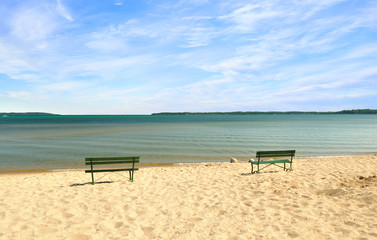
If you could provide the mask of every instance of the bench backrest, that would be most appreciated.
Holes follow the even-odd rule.
[[[131,156],[133,157],[128,156],[126,157],[103,157],[89,158],[85,158],[85,165],[94,165],[113,164],[119,164],[132,163],[134,168],[134,166],[135,163],[139,163],[139,158],[141,157],[135,156]]]
[[[268,157],[291,157],[291,160],[295,155],[295,150],[283,150],[279,151],[260,151],[256,152],[256,156],[258,159]]]

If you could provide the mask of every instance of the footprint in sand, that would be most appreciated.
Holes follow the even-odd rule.
[[[187,221],[192,222],[196,222],[201,221],[204,219],[199,217],[194,217],[192,218],[188,218]]]
[[[293,231],[289,231],[291,232],[288,232],[289,237],[294,238],[296,238],[300,236],[297,232]]]
[[[119,228],[123,226],[123,222],[118,222],[116,223],[115,223],[114,227],[117,228]]]
[[[69,240],[89,240],[90,238],[90,236],[83,234],[73,234],[69,236],[68,239]]]
[[[153,230],[154,232],[154,228],[152,227],[145,227],[141,226],[141,228],[144,233],[144,236],[145,234],[148,238],[152,238],[154,237]]]

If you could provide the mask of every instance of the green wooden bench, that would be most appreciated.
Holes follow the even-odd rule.
[[[292,162],[295,155],[295,150],[284,150],[280,151],[257,151],[256,156],[257,160],[251,161],[253,160],[248,161],[251,163],[251,172],[252,174],[261,172],[259,171],[271,165],[274,165],[283,168],[287,171],[292,171]],[[266,164],[268,165],[260,169],[260,164]],[[257,171],[254,171],[253,166],[257,164]],[[289,158],[281,159],[273,159],[276,158],[280,158],[283,157],[287,157]],[[290,164],[289,168],[286,168],[286,163]],[[278,165],[279,164],[284,164],[284,166]],[[265,158],[270,158],[268,159]]]
[[[138,168],[135,168],[135,163],[139,163],[139,156],[128,156],[126,157],[107,157],[89,158],[85,158],[85,165],[90,165],[90,170],[85,170],[85,173],[91,173],[92,181],[93,186],[94,184],[94,172],[109,172],[128,171],[129,173],[129,177],[131,182],[133,182],[134,171],[138,170]],[[94,164],[95,165],[111,165],[112,167],[113,168],[97,169],[93,169]],[[113,165],[120,165],[118,164],[123,164],[123,165],[127,164],[127,168],[117,168]]]

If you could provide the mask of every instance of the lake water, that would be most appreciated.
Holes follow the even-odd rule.
[[[298,157],[314,157],[338,155],[368,154],[377,152],[377,115],[149,115],[129,116],[25,116],[0,117],[0,170],[21,169],[60,169],[83,168],[84,157],[115,156],[126,156],[133,155],[140,156],[143,163],[183,163],[216,161],[221,162],[229,161],[232,156],[245,161],[255,156],[255,152],[261,150],[276,150],[295,149]]]

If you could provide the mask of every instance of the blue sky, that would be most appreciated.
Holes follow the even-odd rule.
[[[361,108],[377,108],[377,2],[360,0],[345,1],[337,0],[271,0],[257,1],[187,0],[135,1],[117,0],[0,0],[0,112],[40,111],[65,114],[145,114],[164,111],[286,111],[291,110],[314,111],[330,111]]]

